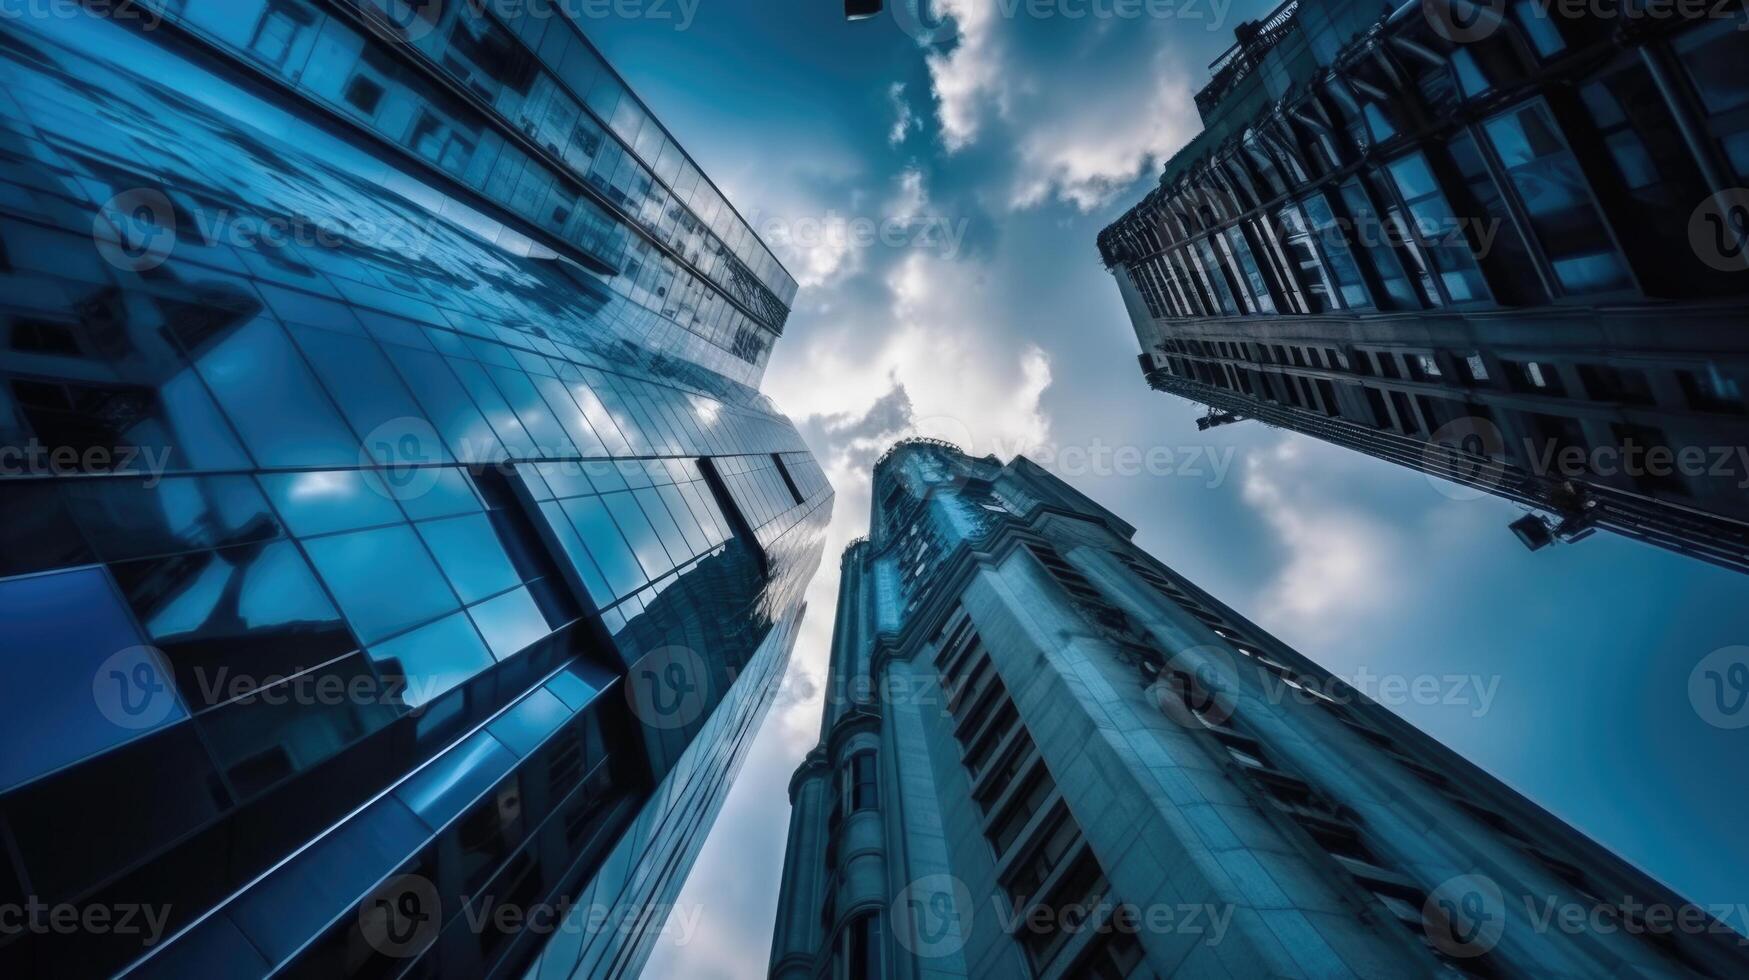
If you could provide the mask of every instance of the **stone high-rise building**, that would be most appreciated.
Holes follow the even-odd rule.
[[[1257,419],[1518,501],[1547,515],[1513,524],[1532,548],[1604,528],[1737,569],[1749,569],[1749,339],[1749,105],[1740,82],[1749,53],[1749,14],[1733,7],[1645,14],[1643,5],[1414,0],[1389,11],[1359,0],[1290,0],[1260,22],[1245,23],[1196,100],[1205,128],[1166,164],[1157,188],[1099,235],[1098,247],[1125,300],[1149,385],[1211,408],[1202,425]]]
[[[1183,978],[1489,976],[1742,976],[1749,967],[1749,942],[1262,630],[1131,543],[1133,528],[1027,460],[973,459],[940,442],[902,442],[875,467],[870,536],[845,551],[821,739],[791,780],[792,815],[769,972],[775,980],[978,977]]]

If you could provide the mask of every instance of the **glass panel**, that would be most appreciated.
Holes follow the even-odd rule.
[[[672,569],[673,565],[654,530],[630,493],[607,494],[602,498],[635,554],[648,580],[654,580]]]
[[[1306,217],[1317,234],[1333,280],[1341,295],[1343,307],[1355,309],[1370,309],[1372,304],[1347,241],[1326,199],[1321,195],[1312,195],[1301,202]]]
[[[518,588],[506,594],[471,607],[468,611],[494,655],[500,660],[509,658],[551,632],[546,620],[526,588]]]
[[[1537,101],[1488,120],[1483,126],[1524,206],[1536,236],[1562,287],[1573,294],[1632,288],[1631,278],[1590,195],[1589,188],[1546,106]]]
[[[1424,244],[1448,296],[1456,303],[1488,299],[1489,295],[1463,230],[1463,224],[1452,211],[1424,156],[1416,153],[1389,163],[1386,168],[1394,180],[1408,210],[1417,239]]]
[[[357,648],[355,642],[294,545],[286,540],[264,545],[251,545],[112,565],[112,570],[136,616],[174,667],[185,697],[198,706],[209,706],[244,693],[260,685],[325,662]]]
[[[400,526],[310,540],[305,543],[311,558],[360,637],[367,644],[456,609],[457,598],[410,527]]]
[[[416,708],[431,701],[493,665],[495,661],[466,614],[455,613],[438,621],[372,647],[370,653],[384,678],[405,678],[402,700],[408,707]]]
[[[71,514],[101,558],[111,561],[226,546],[279,537],[280,526],[255,483],[245,476],[170,478],[151,488],[132,480],[85,481],[63,485],[60,490]]]
[[[521,580],[486,516],[477,514],[419,524],[417,529],[464,603],[471,603],[502,592],[518,584]]]
[[[616,596],[626,596],[641,587],[650,578],[642,570],[600,498],[576,498],[559,502]]]
[[[277,325],[259,318],[202,352],[198,346],[190,352],[199,370],[254,457],[264,467],[294,467],[357,464],[360,445],[304,365],[303,360]]]
[[[188,716],[162,663],[143,643],[103,571],[86,569],[0,582],[0,621],[7,623],[8,638],[0,652],[0,734],[8,748],[0,754],[0,791]]]
[[[371,471],[348,470],[344,471],[317,471],[292,474],[265,474],[259,479],[294,536],[309,536],[400,522],[403,516],[382,481]]]

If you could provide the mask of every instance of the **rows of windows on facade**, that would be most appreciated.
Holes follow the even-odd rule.
[[[0,976],[347,976],[636,975],[663,919],[646,913],[623,929],[528,931],[526,912],[582,898],[644,911],[671,902],[788,657],[805,585],[817,566],[832,491],[793,426],[756,389],[797,284],[568,20],[546,5],[427,4],[410,20],[404,4],[344,0],[169,0],[160,23],[92,11],[0,20],[0,621],[0,907],[108,911],[107,928],[59,928],[56,918],[0,935]]]
[[[1740,328],[1749,281],[1749,95],[1741,68],[1749,49],[1744,12],[1621,21],[1614,7],[1571,14],[1524,0],[1503,4],[1503,18],[1465,32],[1438,1],[1381,19],[1372,4],[1303,0],[1245,28],[1197,100],[1206,130],[1168,162],[1158,187],[1099,236],[1099,248],[1127,301],[1152,385],[1214,407],[1205,424],[1253,417],[1503,493],[1582,525],[1595,522],[1738,568],[1749,567],[1749,509],[1741,464],[1719,463],[1744,444],[1749,347]]]
[[[820,740],[790,780],[791,818],[770,964],[772,980],[866,980],[913,976],[1096,978],[1287,976],[1739,976],[1749,961],[1742,936],[1260,628],[1134,544],[1132,527],[1027,460],[973,459],[939,442],[911,440],[876,465],[870,536],[845,550],[827,683]],[[1595,911],[1597,928],[1549,929],[1533,909],[1551,903]],[[1652,907],[1682,909],[1702,929],[1657,925]]]

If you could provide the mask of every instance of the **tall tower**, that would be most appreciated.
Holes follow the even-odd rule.
[[[9,976],[635,976],[648,954],[784,671],[831,507],[832,492],[794,428],[757,389],[796,283],[564,13],[545,1],[509,5],[358,0],[156,0],[0,20],[0,744],[0,905],[11,911],[0,934],[0,973]]]
[[[1152,387],[1210,407],[1205,425],[1254,418],[1463,484],[1462,494],[1497,493],[1537,510],[1512,527],[1532,549],[1606,529],[1740,570],[1749,566],[1749,342],[1742,328],[1749,290],[1749,132],[1733,80],[1749,53],[1745,11],[1643,17],[1634,3],[1559,8],[1526,0],[1429,0],[1388,11],[1362,0],[1288,0],[1262,21],[1245,24],[1196,99],[1205,129],[1166,163],[1157,188],[1099,235],[1100,256],[1117,281],[1139,342],[1141,370]]]
[[[791,780],[792,817],[770,968],[772,978],[1078,977],[1737,976],[1749,967],[1744,939],[1226,607],[1131,543],[1132,527],[1026,460],[971,459],[941,442],[902,442],[876,465],[870,537],[845,551],[822,738]]]

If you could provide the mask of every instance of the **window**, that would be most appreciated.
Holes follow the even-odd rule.
[[[1310,313],[1322,313],[1342,308],[1338,290],[1330,275],[1314,240],[1312,230],[1297,206],[1289,205],[1279,210],[1277,217],[1282,230],[1282,243],[1286,251],[1290,268],[1297,267],[1302,293]]]
[[[1703,369],[1677,371],[1678,381],[1691,407],[1704,411],[1725,412],[1735,414],[1745,414],[1746,408],[1741,386],[1736,379],[1725,375],[1716,364],[1707,364]]]
[[[1673,44],[1677,57],[1707,115],[1707,125],[1738,179],[1749,179],[1749,79],[1742,68],[1749,59],[1749,32],[1744,32],[1744,18],[1739,16],[1698,26],[1675,39]]]
[[[1386,168],[1391,177],[1412,221],[1409,231],[1424,247],[1438,281],[1451,302],[1460,303],[1486,300],[1489,296],[1464,231],[1464,224],[1453,212],[1424,155],[1414,153],[1389,163]]]
[[[1032,818],[1055,792],[1055,785],[1041,763],[1034,769],[1027,784],[1013,795],[996,822],[992,824],[987,833],[999,857],[1006,853]]]
[[[1419,309],[1422,305],[1420,298],[1406,276],[1396,250],[1396,239],[1376,210],[1359,180],[1351,179],[1340,187],[1341,201],[1352,222],[1356,247],[1369,262],[1380,287],[1379,306],[1389,309]]]
[[[862,751],[854,754],[850,760],[850,810],[854,812],[876,808],[878,804],[877,765],[876,754],[872,751]]]
[[[842,969],[838,975],[842,980],[880,980],[884,977],[882,921],[878,913],[867,913],[854,918],[846,925],[843,935]]]
[[[385,92],[384,88],[375,81],[361,74],[353,77],[349,82],[344,94],[345,100],[368,116],[374,115]]]
[[[1474,246],[1476,257],[1487,267],[1496,298],[1505,303],[1528,305],[1544,303],[1549,299],[1548,289],[1538,271],[1531,252],[1509,210],[1501,190],[1472,137],[1466,132],[1459,132],[1445,141],[1445,148],[1462,183],[1455,193],[1460,207],[1475,216],[1469,233],[1457,235]]]
[[[1315,194],[1302,201],[1304,213],[1323,247],[1331,275],[1340,293],[1343,306],[1352,309],[1369,309],[1372,305],[1359,270],[1342,229],[1338,224],[1327,200],[1321,194]]]
[[[1633,284],[1624,261],[1612,243],[1611,233],[1591,198],[1587,183],[1547,107],[1538,100],[1486,121],[1484,129],[1528,217],[1532,229],[1562,289],[1570,293],[1603,292],[1631,288]]]
[[[1619,368],[1606,365],[1585,364],[1578,366],[1578,373],[1587,393],[1593,400],[1634,405],[1652,405],[1655,399],[1646,375],[1641,371],[1630,368]]]
[[[1460,370],[1466,382],[1479,385],[1487,383],[1490,379],[1484,360],[1479,352],[1471,352],[1463,356],[1460,362]]]

